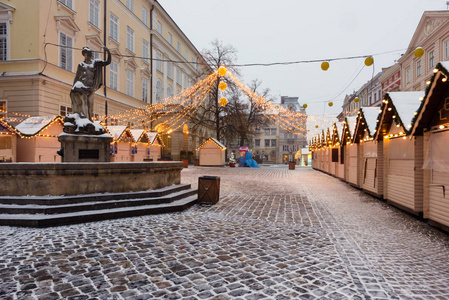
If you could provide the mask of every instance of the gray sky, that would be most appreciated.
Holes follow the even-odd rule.
[[[325,59],[366,55],[374,55],[374,73],[393,64],[407,48],[424,10],[447,10],[446,0],[308,0],[281,0],[277,1],[255,0],[229,0],[225,1],[211,0],[158,0],[199,51],[210,47],[210,42],[217,39],[233,46],[238,50],[238,64],[280,62]],[[331,62],[329,70],[325,72],[321,70],[320,63],[309,63],[284,66],[260,67],[240,67],[244,82],[248,83],[256,78],[262,81],[262,87],[271,89],[271,94],[277,98],[281,95],[298,96],[301,104],[308,103],[307,114],[318,115],[340,112],[345,95],[361,87],[373,74],[373,67],[365,67],[356,79],[355,75],[363,67],[364,58]],[[331,109],[326,103],[331,100],[335,103]]]

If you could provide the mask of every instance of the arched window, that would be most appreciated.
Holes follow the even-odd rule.
[[[156,85],[156,101],[160,102],[162,100],[162,96],[163,90],[162,84],[160,80],[157,80]]]
[[[169,98],[173,96],[172,87],[169,85],[167,88],[167,98]]]

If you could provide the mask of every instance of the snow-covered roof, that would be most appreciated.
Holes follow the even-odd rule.
[[[355,133],[354,132],[356,124],[356,117],[354,116],[350,116],[352,117],[346,117],[347,123],[349,128],[349,132],[351,136]]]
[[[367,127],[371,135],[373,135],[377,125],[377,122],[376,122],[380,113],[380,111],[378,107],[361,107],[361,110],[365,119]]]
[[[308,148],[301,148],[301,153],[302,155],[309,154],[310,153]]]
[[[207,140],[201,145],[197,148],[199,150],[202,146],[211,141],[213,142],[223,150],[226,150],[226,146],[225,146],[220,142],[216,139],[214,138],[210,138]]]
[[[22,122],[16,126],[16,130],[17,130],[22,134],[28,136],[32,136],[37,134],[52,122],[55,121],[59,120],[62,125],[62,120],[60,117],[50,116],[43,116],[39,117],[31,117],[26,119]]]
[[[148,132],[146,133],[149,139],[149,143],[152,144],[154,143],[158,135],[158,133],[156,132]]]
[[[136,142],[139,141],[142,136],[145,132],[145,130],[143,129],[131,129],[130,131],[133,137]]]
[[[441,61],[440,63],[448,72],[449,70],[449,61]]]
[[[412,121],[415,116],[415,113],[419,108],[421,104],[421,98],[425,96],[425,91],[417,91],[415,92],[395,92],[387,93],[392,102],[406,130],[410,130],[412,126]]]
[[[127,129],[129,127],[125,126],[108,126],[107,129],[108,131],[114,139],[114,140],[118,140]]]

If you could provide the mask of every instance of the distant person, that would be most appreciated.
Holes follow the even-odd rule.
[[[94,93],[101,87],[103,79],[102,72],[102,67],[109,65],[111,62],[111,54],[108,48],[104,48],[107,54],[108,54],[107,61],[96,59],[92,60],[93,52],[89,47],[83,47],[82,54],[85,58],[78,66],[72,89],[70,93],[70,96],[72,104],[72,112],[79,114],[81,118],[87,118],[92,121],[94,114],[93,116]]]

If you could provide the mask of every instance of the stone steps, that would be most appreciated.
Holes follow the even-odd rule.
[[[94,221],[163,213],[182,211],[197,202],[197,190],[191,189],[189,185],[175,185],[161,189],[141,192],[121,193],[93,194],[87,195],[49,197],[35,197],[31,196],[21,197],[0,197],[0,225],[10,226],[33,227],[44,227],[89,222]]]

